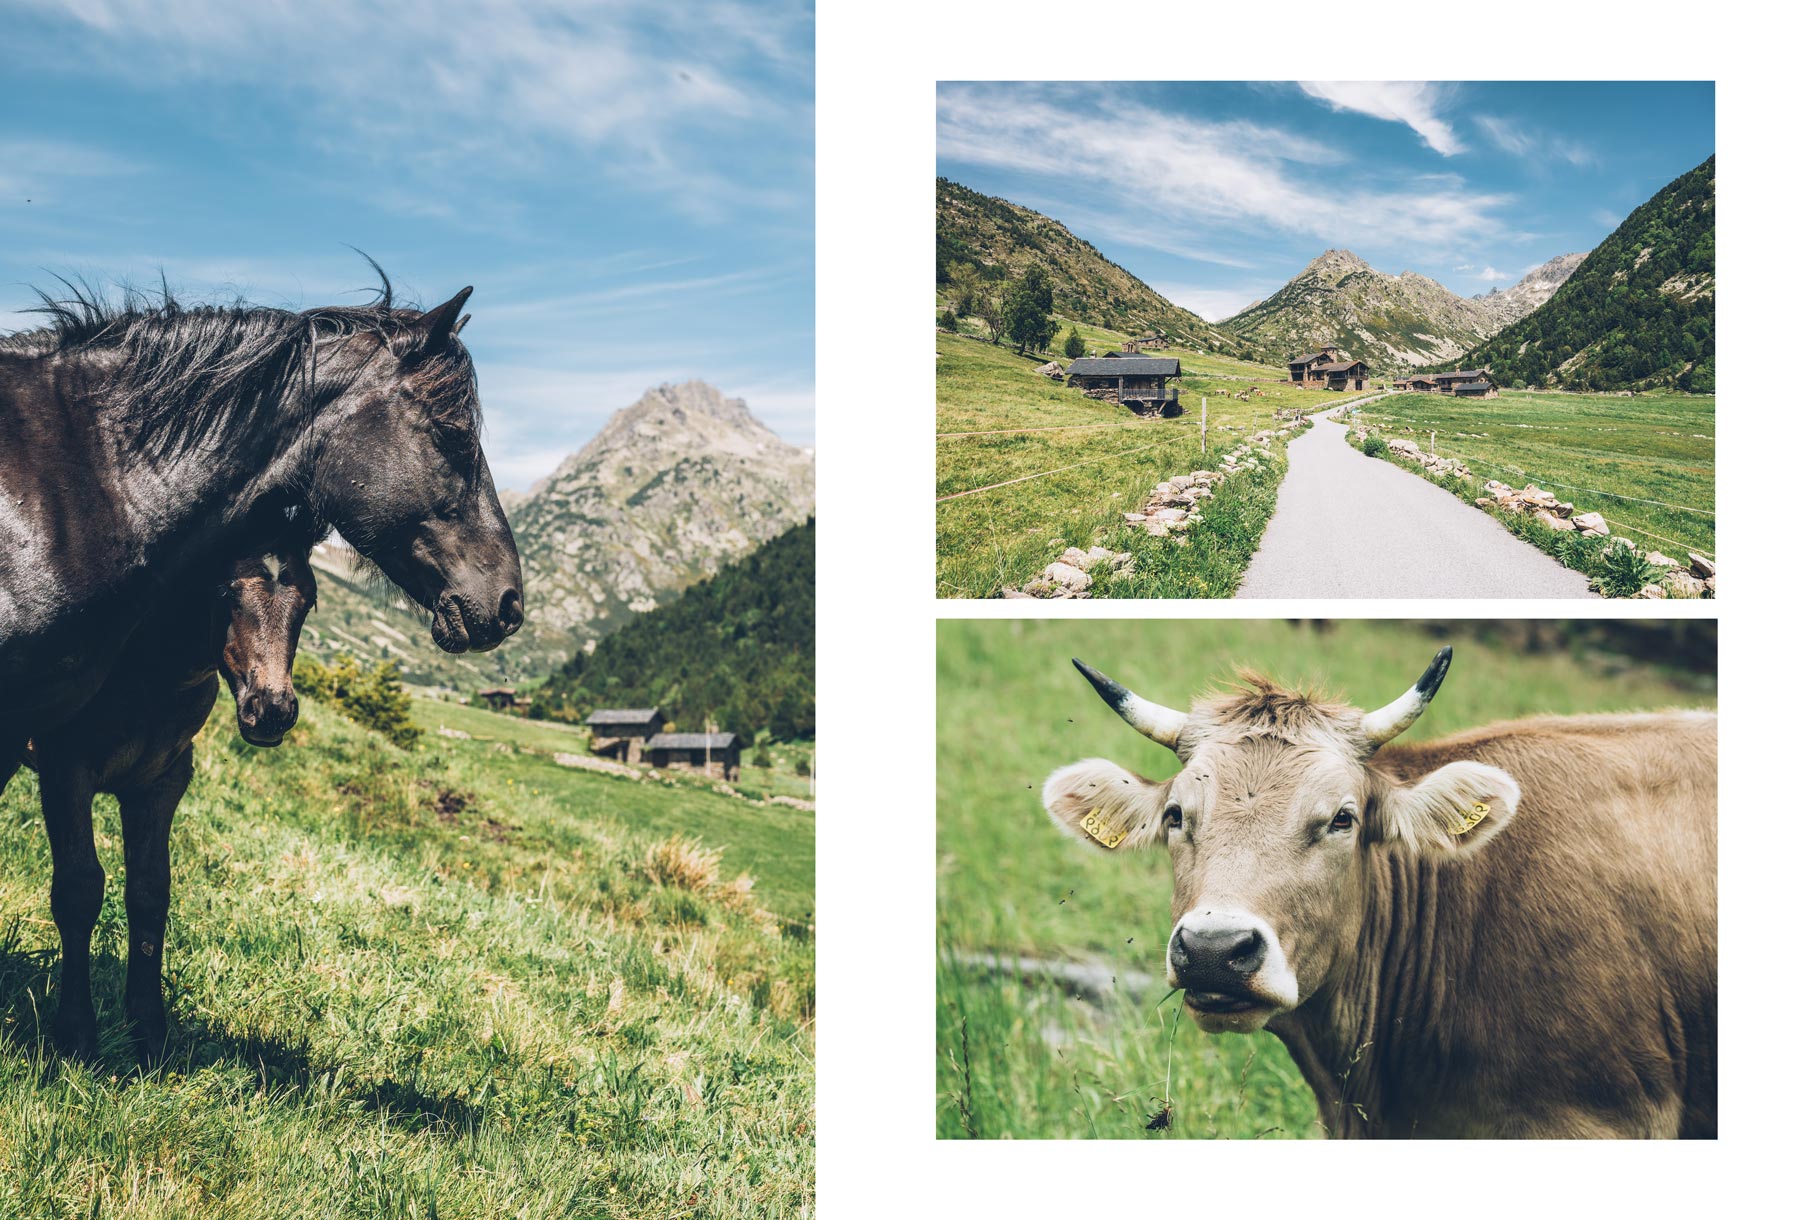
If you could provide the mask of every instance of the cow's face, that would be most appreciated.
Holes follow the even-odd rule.
[[[1518,802],[1517,784],[1499,769],[1472,762],[1453,762],[1409,786],[1397,785],[1366,764],[1370,754],[1422,711],[1448,666],[1447,648],[1419,684],[1393,705],[1372,714],[1314,701],[1261,683],[1183,715],[1148,703],[1083,666],[1083,671],[1128,722],[1177,752],[1184,765],[1168,781],[1151,781],[1103,760],[1084,760],[1053,773],[1044,789],[1045,805],[1056,824],[1101,851],[1163,845],[1173,864],[1173,927],[1165,954],[1170,985],[1184,989],[1189,1012],[1209,1031],[1249,1031],[1306,1002],[1352,957],[1361,934],[1368,872],[1382,851],[1453,853],[1476,849],[1502,827]]]

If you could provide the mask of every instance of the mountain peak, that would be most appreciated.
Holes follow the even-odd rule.
[[[1303,269],[1301,276],[1325,279],[1337,284],[1352,274],[1374,270],[1367,262],[1347,249],[1331,248],[1315,258]]]

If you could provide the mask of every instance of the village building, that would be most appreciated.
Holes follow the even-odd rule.
[[[1288,363],[1291,381],[1298,384],[1324,380],[1324,375],[1321,371],[1324,365],[1337,361],[1339,349],[1334,346],[1326,346],[1314,352],[1292,359]]]
[[[1179,388],[1167,385],[1168,380],[1182,374],[1178,358],[1131,356],[1109,353],[1105,356],[1073,360],[1066,370],[1066,382],[1091,398],[1118,403],[1140,415],[1169,416],[1180,414]]]
[[[1495,397],[1498,392],[1493,382],[1491,373],[1486,368],[1434,374],[1432,380],[1437,391],[1465,397]]]
[[[731,782],[739,780],[741,744],[736,733],[658,733],[643,744],[643,751],[651,766],[660,769],[682,769]]]
[[[1369,369],[1365,362],[1355,359],[1339,359],[1342,349],[1328,345],[1316,351],[1288,361],[1291,382],[1303,386],[1333,390],[1363,390],[1369,383]]]
[[[477,697],[485,701],[491,711],[504,711],[512,709],[517,705],[518,699],[515,688],[497,687],[476,692]]]
[[[1410,378],[1404,379],[1395,383],[1395,388],[1415,392],[1430,392],[1436,389],[1436,383],[1431,377],[1424,375],[1416,375]]]
[[[591,713],[584,722],[590,733],[589,750],[595,755],[634,764],[644,761],[647,742],[662,733],[665,720],[659,708],[642,709],[600,709]]]

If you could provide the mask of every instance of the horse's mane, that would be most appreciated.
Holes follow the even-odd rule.
[[[64,293],[37,292],[48,325],[0,338],[0,352],[29,356],[107,350],[118,355],[101,398],[137,427],[137,443],[161,455],[214,445],[230,435],[269,427],[288,393],[333,389],[322,377],[315,351],[318,341],[364,333],[377,335],[383,347],[410,342],[420,310],[396,303],[389,276],[370,259],[381,284],[369,304],[293,310],[250,304],[240,298],[227,303],[183,303],[163,284],[155,294],[127,285],[116,302],[86,283],[57,277]],[[414,373],[434,416],[479,434],[479,405],[472,360],[455,336],[443,351]],[[328,377],[347,385],[362,370],[339,362]]]

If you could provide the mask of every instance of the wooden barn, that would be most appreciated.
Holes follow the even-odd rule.
[[[507,687],[498,687],[478,691],[476,696],[486,702],[491,711],[505,711],[514,708],[517,703],[516,689]]]
[[[1179,388],[1167,385],[1170,379],[1181,375],[1179,358],[1109,355],[1101,357],[1076,359],[1066,370],[1066,383],[1079,389],[1088,397],[1122,404],[1138,415],[1169,416],[1180,414]]]
[[[1326,363],[1318,367],[1326,389],[1337,391],[1361,391],[1369,385],[1369,367],[1359,359]]]
[[[590,733],[589,751],[599,756],[634,764],[644,761],[646,743],[661,733],[665,720],[659,708],[641,709],[600,709],[591,713],[584,722]]]
[[[739,780],[741,743],[736,733],[659,733],[644,743],[643,750],[651,765],[659,769],[682,769],[731,782]]]
[[[1491,373],[1485,369],[1471,369],[1431,375],[1435,389],[1440,392],[1467,397],[1494,397],[1498,392],[1494,385]]]
[[[1394,388],[1414,392],[1430,392],[1436,389],[1436,383],[1430,376],[1422,375],[1416,375],[1412,377],[1397,381]]]
[[[1317,351],[1289,360],[1288,365],[1291,381],[1297,384],[1317,383],[1325,381],[1325,375],[1322,371],[1325,365],[1337,362],[1340,349],[1334,346],[1325,346]]]

